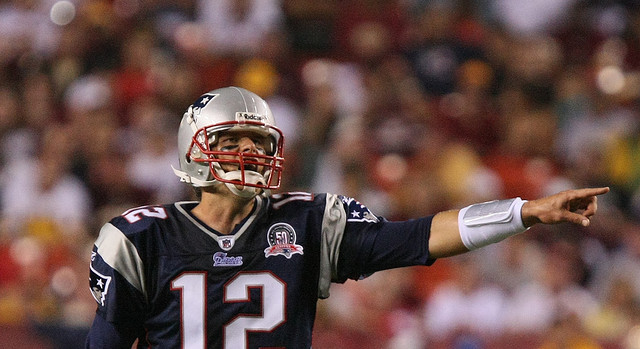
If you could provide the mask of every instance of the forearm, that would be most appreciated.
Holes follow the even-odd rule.
[[[517,199],[497,200],[471,205],[459,210],[443,212],[434,217],[434,223],[431,230],[430,251],[432,257],[443,257],[450,256],[481,248],[490,244],[496,243],[516,234],[524,232],[528,229],[523,223],[522,216],[522,208],[526,201],[516,198]]]
[[[530,201],[524,201],[518,198],[514,199],[494,201],[472,205],[460,210],[441,212],[434,216],[431,228],[429,242],[429,252],[432,259],[455,255],[486,246],[525,231],[535,224],[541,223],[545,224],[570,223],[586,226],[590,225],[590,219],[597,211],[597,196],[609,192],[609,187],[570,190],[565,191],[539,199]]]
[[[467,252],[469,251],[465,246],[462,241],[458,227],[458,218],[459,210],[452,210],[438,213],[434,216],[431,227],[431,232],[429,240],[429,253],[431,259],[447,257]]]

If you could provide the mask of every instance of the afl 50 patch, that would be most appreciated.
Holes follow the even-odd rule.
[[[292,226],[286,223],[276,223],[270,227],[267,233],[267,241],[269,245],[264,251],[265,253],[265,257],[269,257],[273,256],[282,255],[289,259],[295,254],[303,255],[303,246],[295,244],[296,240],[296,233]]]

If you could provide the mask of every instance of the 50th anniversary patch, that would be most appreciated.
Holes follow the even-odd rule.
[[[295,254],[303,255],[303,246],[295,244],[296,240],[296,233],[292,226],[286,223],[276,223],[270,227],[267,233],[267,241],[270,246],[264,250],[265,254],[265,257],[269,257],[273,256],[282,255],[289,259]]]

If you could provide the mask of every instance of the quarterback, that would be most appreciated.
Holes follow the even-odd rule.
[[[97,312],[86,342],[86,348],[130,348],[137,339],[139,348],[225,348],[310,348],[318,298],[328,298],[331,283],[361,278],[374,272],[397,267],[432,264],[436,259],[474,250],[525,231],[534,224],[568,222],[587,226],[597,207],[597,196],[608,192],[608,188],[577,189],[530,201],[517,198],[487,202],[412,220],[395,222],[376,215],[354,198],[334,194],[297,192],[270,194],[280,186],[283,169],[284,139],[266,102],[254,93],[238,87],[226,87],[203,94],[184,113],[178,132],[180,169],[173,169],[181,181],[194,187],[200,200],[131,208],[103,226],[93,248],[90,265],[90,289],[97,303]]]

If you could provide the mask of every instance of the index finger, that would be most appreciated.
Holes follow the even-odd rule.
[[[572,192],[572,199],[579,198],[583,198],[600,195],[604,194],[610,191],[610,187],[600,187],[598,188],[586,188],[574,190]]]

